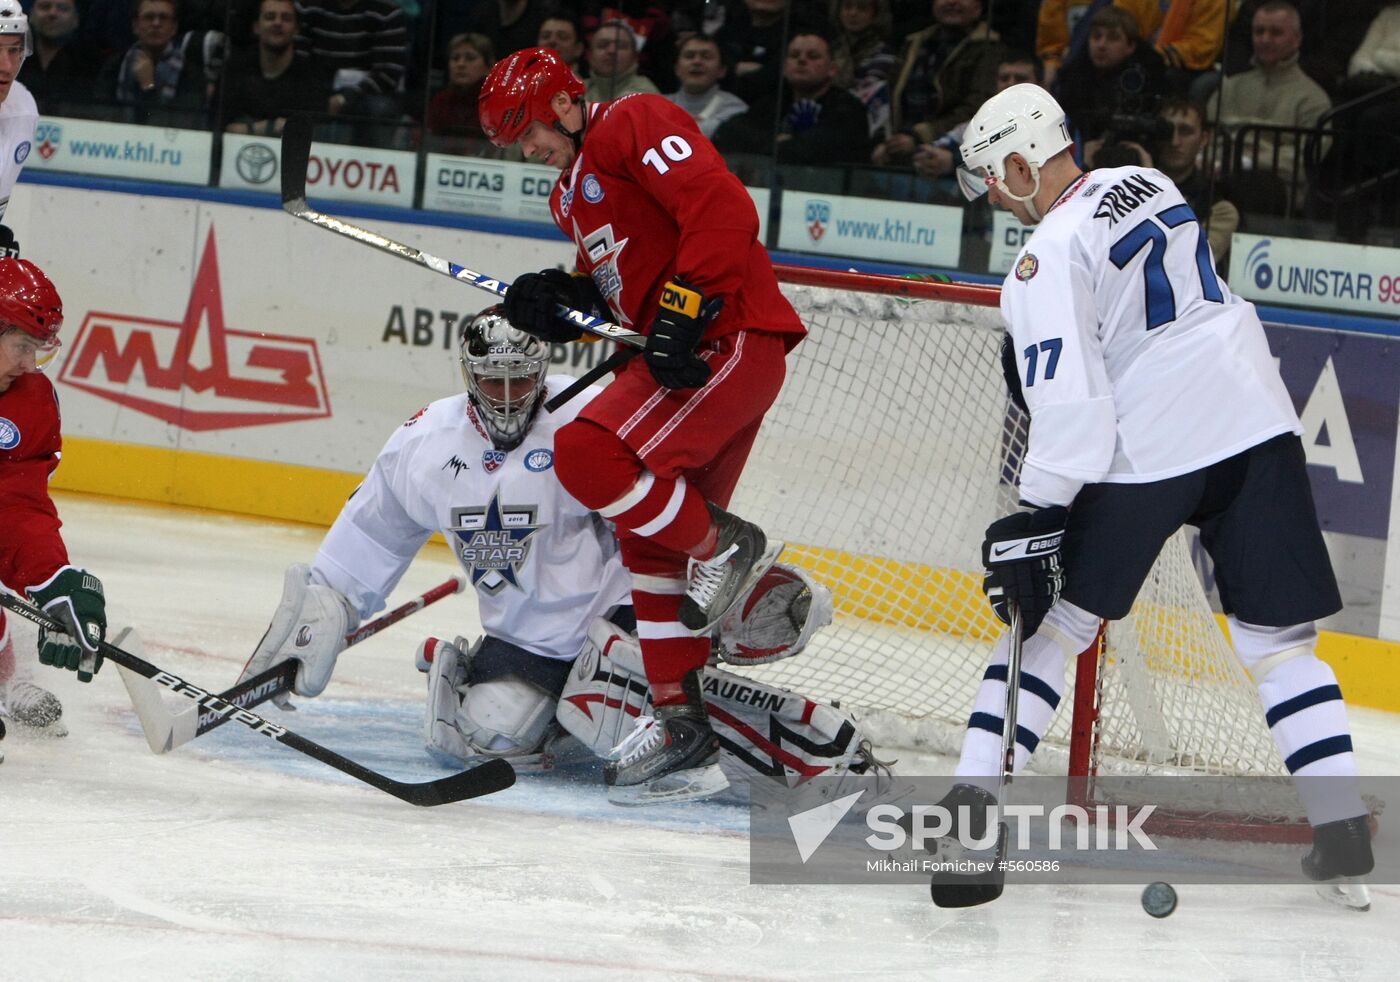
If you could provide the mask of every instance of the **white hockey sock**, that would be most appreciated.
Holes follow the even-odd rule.
[[[1064,651],[1048,632],[1043,629],[1023,644],[1015,758],[1015,771],[1022,770],[1049,726],[1064,690]],[[988,781],[973,781],[994,792],[1001,769],[1001,752],[1009,643],[1005,635],[998,643],[978,691],[955,773],[957,777],[983,777]]]
[[[1358,772],[1342,694],[1332,668],[1310,652],[1287,659],[1274,667],[1258,684],[1271,733],[1288,770],[1298,781],[1299,791],[1312,826],[1365,813],[1354,780]]]

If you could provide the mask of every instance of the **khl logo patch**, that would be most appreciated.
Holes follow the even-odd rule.
[[[492,449],[484,451],[482,455],[482,461],[484,469],[488,473],[494,473],[504,464],[506,456],[504,452]]]

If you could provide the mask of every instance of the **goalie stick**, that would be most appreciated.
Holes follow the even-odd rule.
[[[516,773],[507,761],[495,758],[469,770],[426,782],[413,783],[394,780],[245,709],[232,706],[221,698],[114,645],[104,641],[98,643],[99,651],[109,660],[192,700],[199,706],[228,715],[254,732],[328,765],[364,783],[414,805],[434,806],[489,794],[513,786]],[[48,630],[67,633],[59,622],[28,602],[0,592],[0,605]]]
[[[306,178],[311,152],[313,123],[309,116],[294,115],[287,119],[281,138],[281,186],[283,210],[295,217],[454,279],[493,293],[504,297],[509,284],[455,263],[312,209],[306,201]],[[555,308],[558,316],[581,330],[631,348],[645,349],[646,341],[644,335],[560,304]]]
[[[172,713],[162,699],[157,685],[118,666],[150,748],[156,754],[166,753],[221,726],[229,720],[230,716],[193,706]],[[295,660],[284,660],[220,693],[219,698],[238,708],[250,709],[278,695],[292,690],[296,669]],[[465,588],[465,579],[454,575],[448,580],[345,635],[345,647],[351,647],[444,597],[459,593]],[[133,634],[132,641],[140,643]],[[114,643],[122,644],[119,637]]]

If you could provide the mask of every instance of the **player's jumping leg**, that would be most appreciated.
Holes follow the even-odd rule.
[[[1374,866],[1367,809],[1359,793],[1351,736],[1343,698],[1333,669],[1315,655],[1316,629],[1312,623],[1288,627],[1264,627],[1229,617],[1232,642],[1239,657],[1256,681],[1272,735],[1288,770],[1296,780],[1313,832],[1313,849],[1301,860],[1305,875],[1319,883],[1318,893],[1326,899],[1357,910],[1370,908],[1366,886],[1354,879],[1369,874]]]
[[[634,575],[634,608],[656,711],[620,746],[604,777],[614,789],[644,787],[671,797],[697,797],[722,790],[725,784],[718,767],[718,747],[700,695],[699,672],[709,655],[709,641],[695,635],[712,627],[772,564],[781,545],[767,543],[760,529],[724,511],[756,436],[761,419],[782,383],[785,348],[779,336],[744,332],[714,341],[703,353],[713,372],[704,386],[688,391],[660,388],[643,365],[634,362],[575,420],[556,435],[556,470],[566,490],[617,526],[624,564]]]

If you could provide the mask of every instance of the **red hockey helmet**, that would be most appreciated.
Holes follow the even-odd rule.
[[[45,274],[33,263],[27,260],[6,258],[0,261],[0,330],[16,328],[28,334],[48,348],[58,344],[58,332],[63,320],[62,302],[55,287]]]
[[[496,146],[507,147],[517,142],[534,119],[553,126],[557,118],[550,104],[555,93],[562,91],[575,101],[583,95],[584,85],[552,49],[537,47],[518,51],[497,62],[484,81],[479,99],[480,123],[485,133]]]

